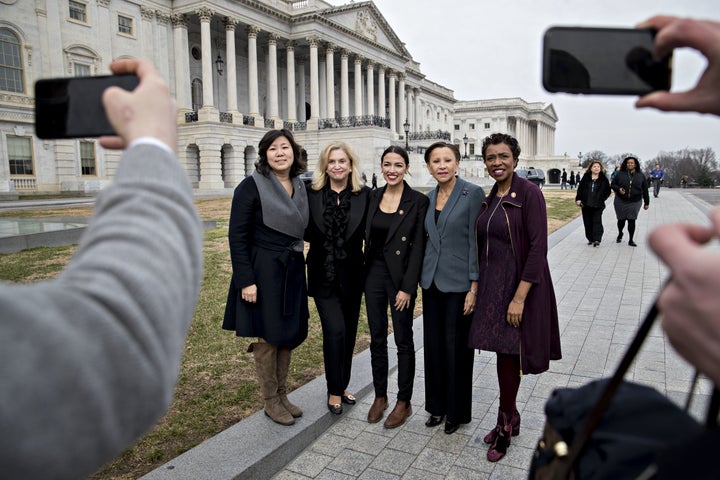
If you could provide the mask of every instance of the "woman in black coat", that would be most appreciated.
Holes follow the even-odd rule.
[[[579,183],[575,200],[577,205],[582,208],[582,215],[587,243],[597,248],[602,240],[604,231],[602,220],[602,215],[605,208],[605,203],[611,192],[610,183],[606,175],[604,165],[599,161],[592,161]]]
[[[331,413],[340,415],[343,411],[342,403],[356,404],[355,397],[347,391],[350,378],[353,354],[356,338],[363,288],[364,263],[363,250],[368,194],[370,189],[361,182],[360,170],[357,158],[348,145],[342,142],[332,142],[322,150],[308,193],[310,220],[304,238],[310,245],[307,257],[308,292],[314,299],[321,322],[323,334],[323,352],[328,395],[327,404]]]
[[[366,223],[365,250],[366,265],[365,300],[371,336],[371,360],[374,388],[376,397],[368,414],[368,422],[375,423],[381,420],[388,405],[387,391],[388,369],[387,337],[388,333],[388,305],[391,312],[393,331],[398,357],[398,393],[396,405],[384,424],[385,428],[394,428],[403,424],[412,413],[411,401],[415,369],[415,353],[412,328],[414,306],[422,265],[425,239],[424,220],[429,202],[426,196],[414,190],[403,180],[409,166],[409,156],[402,147],[392,146],[384,151],[381,158],[381,171],[387,185],[371,192]]]
[[[633,239],[636,226],[636,222],[641,206],[646,210],[649,208],[649,195],[647,179],[640,169],[638,159],[633,156],[627,156],[620,165],[620,170],[611,183],[611,188],[615,193],[614,206],[617,218],[618,234],[616,242],[621,243],[623,236],[623,230],[627,220],[629,237],[628,245],[634,247],[638,246]]]
[[[290,426],[303,412],[286,398],[286,384],[292,349],[301,344],[307,336],[309,316],[303,252],[304,248],[303,235],[309,219],[308,201],[305,185],[297,176],[307,168],[290,130],[270,130],[259,142],[259,154],[255,172],[241,182],[234,191],[228,233],[233,274],[231,279],[222,329],[233,330],[239,337],[258,337],[258,341],[250,344],[248,351],[254,353],[256,369],[264,400],[265,413],[276,423]]]

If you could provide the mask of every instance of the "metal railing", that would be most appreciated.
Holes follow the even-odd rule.
[[[409,140],[440,140],[449,141],[451,140],[451,136],[450,132],[439,130],[433,131],[413,132],[409,134]]]
[[[231,125],[233,121],[233,117],[232,113],[228,112],[219,112],[219,121],[222,123],[231,123]]]
[[[243,115],[243,125],[251,126],[255,126],[255,116]]]
[[[289,122],[285,121],[284,123],[283,121],[283,128],[292,131],[303,131],[307,129],[307,123],[305,122]]]
[[[196,111],[192,111],[190,112],[186,112],[185,115],[185,119],[186,123],[197,122],[198,120],[198,112]]]
[[[319,129],[340,128],[347,128],[360,127],[375,126],[385,128],[390,128],[390,122],[388,118],[374,115],[366,115],[362,116],[340,117],[335,118],[319,119]]]

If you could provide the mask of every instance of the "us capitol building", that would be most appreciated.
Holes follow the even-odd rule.
[[[460,176],[489,183],[480,155],[481,139],[493,132],[506,132],[518,138],[522,149],[521,166],[544,168],[551,183],[559,168],[571,168],[576,162],[553,154],[557,116],[552,105],[528,102],[520,98],[458,101],[450,88],[429,80],[372,1],[354,2],[337,7],[320,0],[155,0],[0,0],[0,194],[44,192],[91,193],[102,189],[113,176],[121,153],[102,149],[93,138],[45,141],[34,136],[34,82],[39,78],[108,74],[111,60],[127,57],[149,57],[167,81],[178,103],[179,156],[194,187],[201,191],[220,191],[233,188],[254,170],[258,142],[268,129],[289,128],[307,151],[311,169],[325,143],[338,140],[348,142],[359,156],[366,177],[379,173],[379,154],[391,144],[411,146],[410,184],[421,187],[435,184],[426,170],[421,152],[435,140],[457,143],[463,156]]]

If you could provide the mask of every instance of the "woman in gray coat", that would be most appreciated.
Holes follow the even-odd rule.
[[[430,416],[426,422],[427,428],[439,425],[445,417],[445,434],[453,434],[461,424],[470,423],[471,417],[473,351],[468,345],[468,335],[477,293],[478,267],[474,231],[474,223],[485,195],[482,188],[457,177],[460,155],[457,146],[440,141],[433,144],[426,150],[424,158],[429,172],[437,182],[437,187],[428,193],[430,204],[424,222],[428,236],[425,250],[421,280],[423,304],[426,409]]]

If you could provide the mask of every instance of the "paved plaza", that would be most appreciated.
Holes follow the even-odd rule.
[[[499,401],[493,353],[477,353],[474,368],[473,421],[447,436],[441,427],[429,428],[423,426],[428,414],[424,411],[424,371],[421,318],[415,320],[417,359],[413,413],[406,424],[394,430],[383,429],[383,423],[368,424],[365,417],[374,398],[367,350],[355,357],[351,387],[360,399],[341,416],[332,416],[325,407],[325,385],[323,376],[291,393],[290,399],[302,407],[306,414],[292,427],[276,426],[260,411],[143,477],[147,479],[200,479],[273,478],[277,480],[466,479],[526,479],[530,459],[544,423],[544,403],[556,387],[577,386],[612,373],[668,273],[646,246],[647,233],[659,224],[682,221],[705,224],[714,198],[697,196],[689,190],[664,189],[658,199],[651,199],[650,209],[640,213],[635,249],[626,242],[616,244],[615,214],[610,202],[603,219],[607,233],[599,248],[586,245],[581,219],[576,219],[550,236],[548,253],[559,309],[563,359],[552,363],[549,372],[523,377],[517,402],[522,418],[520,436],[514,437],[507,456],[495,464],[486,461],[487,447],[481,439],[494,425]],[[626,378],[653,386],[680,404],[684,403],[694,371],[677,356],[656,325]],[[701,418],[711,391],[710,382],[703,378],[697,386],[692,412]],[[393,373],[388,384],[396,389],[397,377]]]

